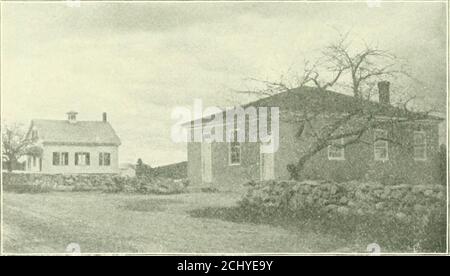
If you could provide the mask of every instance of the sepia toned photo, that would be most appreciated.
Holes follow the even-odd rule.
[[[448,254],[447,119],[448,112],[448,5],[446,1],[98,1],[1,1],[1,143],[2,147],[1,202],[1,255],[121,255],[134,254],[159,255],[320,255]],[[194,264],[185,262],[176,269],[210,272],[221,268],[210,264]],[[246,270],[271,270],[272,261],[261,261]],[[235,263],[229,262],[223,267],[233,270]]]

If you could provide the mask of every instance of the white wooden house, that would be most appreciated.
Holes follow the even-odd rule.
[[[121,141],[108,121],[106,113],[103,113],[103,119],[100,121],[77,121],[77,113],[72,111],[67,113],[67,120],[32,120],[26,138],[34,141],[26,157],[26,171],[54,174],[107,173],[119,173],[118,160],[118,148],[121,143]]]

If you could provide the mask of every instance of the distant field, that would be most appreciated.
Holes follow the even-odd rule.
[[[350,246],[333,237],[321,235],[308,231],[284,228],[274,225],[256,224],[236,219],[237,215],[233,213],[239,195],[228,193],[195,193],[164,196],[158,195],[137,195],[121,194],[54,192],[46,194],[24,194],[4,193],[4,223],[3,227],[4,253],[64,253],[68,244],[79,243],[82,252],[91,253],[125,252],[134,253],[140,252],[153,253],[231,253],[282,252],[365,251],[365,247]]]

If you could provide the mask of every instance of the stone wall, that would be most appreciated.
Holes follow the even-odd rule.
[[[116,174],[78,174],[70,175],[60,174],[6,173],[2,173],[3,179],[3,190],[15,192],[37,192],[60,191],[93,191],[116,192],[158,193],[176,193],[185,191],[188,184],[186,181],[179,181],[163,178],[141,178],[124,176],[120,176]]]
[[[343,183],[336,183],[328,181],[303,181],[299,182],[283,181],[270,181],[266,182],[251,182],[247,192],[239,204],[241,209],[239,213],[253,221],[260,221],[272,223],[282,226],[295,227],[334,236],[358,247],[366,251],[366,245],[374,242],[381,246],[384,252],[445,252],[447,244],[446,186],[436,185],[413,185],[409,184],[395,185],[388,185],[375,182],[363,182],[351,181]]]
[[[337,183],[326,181],[304,181],[300,182],[288,181],[268,181],[266,182],[250,183],[247,193],[244,197],[242,203],[257,206],[276,206],[286,208],[293,211],[300,210],[307,208],[314,208],[328,212],[337,212],[343,214],[348,214],[352,213],[361,215],[370,214],[386,213],[388,215],[394,215],[401,218],[412,212],[425,212],[435,207],[445,206],[446,196],[446,186],[430,184],[424,185],[413,185],[409,184],[391,185],[386,185],[376,182],[367,182],[363,183],[356,181]]]

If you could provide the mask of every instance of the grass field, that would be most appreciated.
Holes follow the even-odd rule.
[[[365,247],[350,245],[334,237],[303,230],[260,223],[252,223],[240,218],[235,205],[240,196],[230,193],[194,193],[171,195],[145,195],[61,192],[38,194],[25,194],[5,193],[3,205],[3,253],[64,253],[68,244],[78,242],[83,253],[111,253],[115,252],[130,253],[259,253],[294,252],[300,253],[315,252],[338,252],[365,251]]]

